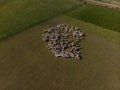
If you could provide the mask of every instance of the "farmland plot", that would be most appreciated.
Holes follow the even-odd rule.
[[[86,23],[82,21],[77,20],[77,19],[66,16],[61,16],[43,23],[23,32],[6,40],[1,43],[0,44],[0,90],[54,90],[100,90],[115,90],[113,89],[118,90],[120,89],[119,82],[120,84],[120,79],[119,66],[120,60],[119,62],[120,56],[119,57],[120,50],[120,44],[119,39],[120,41],[120,35],[118,32],[114,32],[110,30],[96,26],[92,24]],[[42,40],[41,33],[42,35],[42,30],[43,30],[50,27],[60,23],[64,23],[80,27],[82,31],[86,32],[86,38],[82,41],[81,45],[83,54],[83,59],[81,60],[56,58],[45,46],[46,45]]]
[[[68,10],[68,9],[73,7],[73,6],[78,4],[78,2],[71,0],[65,1],[67,0],[60,0],[56,2],[56,0],[0,0],[0,39],[2,39],[14,34],[21,31],[26,29],[27,28],[31,27],[36,24],[44,21],[48,19],[65,11]]]
[[[87,4],[88,5],[83,5],[83,6],[75,10],[68,15],[84,21],[95,24],[96,25],[106,28],[108,28],[108,29],[120,32],[120,11],[118,11],[111,9],[106,8],[98,6],[91,5]]]

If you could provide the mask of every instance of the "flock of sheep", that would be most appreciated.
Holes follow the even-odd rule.
[[[81,54],[80,50],[81,52],[80,41],[84,38],[85,34],[82,32],[81,32],[80,28],[71,26],[64,24],[60,24],[54,27],[51,27],[51,28],[43,30],[44,35],[43,33],[42,38],[43,36],[43,41],[48,42],[48,43],[47,47],[54,53],[56,57],[72,58],[81,59],[82,57],[81,58]]]

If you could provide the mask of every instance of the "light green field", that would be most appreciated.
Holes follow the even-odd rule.
[[[51,0],[0,0],[0,39],[2,39],[14,34],[21,31],[25,30],[27,28],[31,27],[36,24],[41,22],[45,21],[54,16],[62,13],[66,11],[79,3],[74,0],[57,0],[59,1]]]
[[[0,44],[0,90],[119,90],[120,88],[119,84],[120,82],[119,78],[120,74],[119,70],[120,56],[119,57],[120,49],[120,35],[118,32],[114,32],[110,30],[96,26],[92,24],[86,23],[70,17],[66,16],[61,16],[43,23],[25,31],[4,41],[3,40]],[[83,60],[67,59],[57,58],[45,47],[45,43],[42,40],[41,34],[43,29],[53,26],[60,23],[64,23],[77,26],[81,28],[86,34],[86,36],[84,40],[83,40],[81,44],[82,50]]]
[[[97,6],[86,4],[87,5],[83,5],[69,14],[68,15],[75,18],[91,23],[95,24],[95,25],[110,29],[111,30],[117,31],[120,32],[120,11],[115,10],[102,7],[101,6]]]

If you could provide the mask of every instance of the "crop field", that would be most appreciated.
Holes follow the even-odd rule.
[[[70,13],[69,15],[76,18],[87,22],[92,23],[96,25],[110,29],[116,31],[120,32],[120,11],[118,11],[102,7],[98,6],[90,5],[83,5],[83,6]]]
[[[89,5],[84,5],[77,7],[79,4],[76,0],[58,0],[57,2],[54,0],[0,0],[0,39],[4,39],[0,41],[0,90],[120,90],[120,48],[120,34],[119,30],[120,30],[119,12],[113,10],[95,6]],[[46,48],[46,43],[42,39],[41,35],[44,29],[49,28],[56,25],[61,23],[70,24],[68,25],[80,27],[85,34],[85,39],[83,39],[80,46],[81,46],[82,55],[83,59],[81,60],[62,58],[56,58],[53,53]],[[22,33],[16,33],[20,31]],[[76,7],[73,9],[74,5]],[[114,19],[113,15],[116,17]],[[113,27],[109,26],[112,25]]]

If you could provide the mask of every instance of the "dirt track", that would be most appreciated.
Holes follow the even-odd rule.
[[[91,4],[98,5],[110,8],[120,9],[120,2],[114,1],[108,2],[110,3],[98,1],[92,0],[86,0],[86,2]]]

